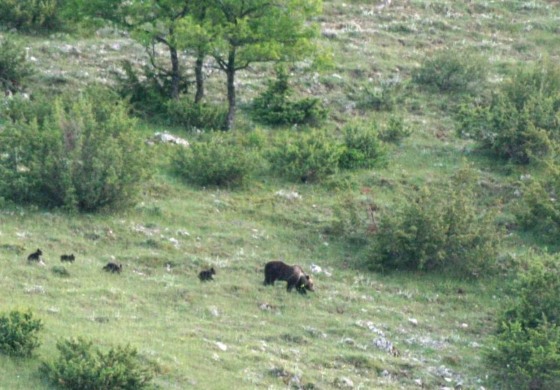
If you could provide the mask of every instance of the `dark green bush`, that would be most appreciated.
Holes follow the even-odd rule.
[[[238,186],[242,185],[253,171],[255,166],[255,155],[239,144],[235,138],[224,133],[210,135],[207,139],[196,142],[192,142],[189,148],[179,149],[175,155],[173,164],[176,172],[188,182],[201,186],[207,186],[211,185],[220,186]]]
[[[482,148],[490,151],[500,157],[508,159],[516,163],[525,164],[549,154],[560,138],[560,69],[554,64],[544,62],[527,71],[523,70],[518,71],[510,80],[506,82],[486,101],[476,104],[463,105],[457,116],[458,130],[460,135],[478,140]]]
[[[30,63],[26,61],[25,53],[22,47],[14,42],[8,35],[7,37],[0,39],[0,88],[2,92],[6,91],[10,91],[14,93],[23,90],[26,78],[32,74],[32,69]],[[2,14],[0,10],[0,15]]]
[[[273,171],[289,179],[306,182],[320,181],[329,175],[337,173],[341,156],[344,150],[342,144],[324,131],[320,130],[312,130],[307,132],[288,132],[278,137],[275,145],[268,153],[267,157],[271,165]]]
[[[0,195],[17,203],[30,203],[48,207],[63,207],[74,210],[89,211],[129,205],[136,197],[139,186],[151,173],[150,154],[145,145],[134,132],[135,121],[128,117],[126,106],[110,93],[91,88],[87,93],[72,99],[68,96],[54,100],[52,110],[40,124],[35,118],[8,124],[0,134]]]
[[[410,136],[412,133],[409,127],[405,123],[402,116],[394,116],[389,117],[387,124],[379,131],[379,138],[383,141],[389,143],[398,144],[404,139]]]
[[[177,100],[169,100],[166,105],[167,113],[167,119],[172,125],[181,126],[189,130],[226,130],[227,108],[222,106],[214,105],[206,103],[195,103],[191,100],[186,98],[182,98]]]
[[[482,86],[486,83],[488,65],[482,57],[468,52],[454,50],[444,49],[428,56],[423,60],[421,66],[413,72],[412,79],[415,83],[434,91],[450,93],[472,93],[480,90]]]
[[[0,23],[10,28],[14,28],[27,31],[50,30],[55,29],[59,27],[61,23],[59,16],[60,6],[60,0],[0,0]]]
[[[131,390],[152,388],[150,382],[156,373],[156,367],[139,356],[136,349],[129,346],[122,347],[120,346],[114,347],[105,353],[98,349],[93,347],[92,343],[79,338],[57,342],[57,348],[60,354],[56,361],[44,362],[40,367],[40,371],[51,383],[62,388],[76,390]]]
[[[364,168],[369,168],[379,164],[385,155],[385,151],[382,143],[379,139],[378,131],[375,124],[370,125],[360,124],[351,124],[344,127],[342,131],[343,141],[343,150],[339,161],[340,167],[345,169]]]
[[[31,311],[23,312],[15,310],[8,313],[2,313],[0,316],[0,352],[9,355],[27,357],[32,355],[33,350],[37,348],[40,344],[36,333],[44,327],[41,320],[33,318]]]
[[[529,270],[522,273],[511,287],[516,297],[510,307],[506,308],[498,320],[497,334],[492,340],[486,355],[488,365],[493,369],[494,379],[507,389],[551,389],[560,387],[560,258],[546,255],[531,259]]]
[[[377,233],[373,236],[371,258],[371,263],[374,268],[382,270],[405,270],[442,271],[459,276],[477,277],[492,270],[496,263],[501,233],[493,223],[493,215],[483,211],[475,204],[476,195],[473,183],[464,170],[448,185],[440,189],[426,186],[408,197],[404,204],[399,204],[389,212],[381,213]]]
[[[399,101],[399,94],[401,89],[401,84],[396,80],[389,80],[383,81],[378,85],[374,86],[367,84],[362,87],[357,93],[353,93],[351,97],[356,101],[356,108],[363,110],[388,111],[389,112],[394,110]]]
[[[307,98],[295,101],[290,100],[292,92],[289,86],[287,70],[283,67],[277,68],[277,79],[269,83],[267,90],[254,100],[251,109],[251,113],[255,121],[265,124],[274,126],[285,125],[301,125],[318,126],[326,120],[327,112],[318,98]]]

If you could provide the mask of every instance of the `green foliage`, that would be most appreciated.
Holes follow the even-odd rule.
[[[36,333],[44,327],[41,320],[33,318],[31,311],[23,312],[16,310],[6,313],[0,314],[0,352],[6,354],[16,356],[28,357],[32,355],[33,350],[37,348],[40,344]]]
[[[326,119],[327,111],[323,106],[318,98],[307,98],[295,101],[289,100],[292,93],[288,81],[288,73],[284,67],[278,67],[276,75],[277,79],[269,82],[268,88],[258,97],[254,100],[251,110],[251,114],[256,121],[264,124],[276,126],[285,125],[308,125],[316,127],[320,125]]]
[[[227,111],[225,107],[206,103],[194,103],[192,100],[185,98],[174,100],[167,101],[167,119],[171,124],[184,127],[189,130],[225,130]]]
[[[509,159],[513,162],[524,164],[547,155],[552,151],[560,136],[560,69],[552,63],[544,62],[527,71],[519,70],[509,81],[504,83],[491,97],[489,101],[478,104],[463,105],[457,116],[458,130],[461,135],[478,140],[482,148],[489,150],[500,157]]]
[[[560,307],[560,263],[557,257],[549,256],[544,256],[531,259],[529,270],[520,274],[512,289],[515,293],[516,297],[512,305],[503,312],[499,319],[497,335],[492,339],[492,343],[486,357],[489,365],[494,371],[496,380],[503,383],[508,388],[552,389],[560,387]]]
[[[236,139],[228,136],[222,132],[221,134],[212,134],[207,139],[197,142],[193,142],[189,148],[183,148],[178,150],[174,158],[173,164],[176,172],[188,182],[202,186],[216,185],[214,186],[239,186],[243,184],[249,175],[253,172],[255,165],[255,155],[238,143]]]
[[[343,135],[343,142],[344,148],[339,161],[340,167],[345,169],[364,168],[370,168],[376,165],[383,159],[385,152],[383,145],[379,138],[378,132],[375,124],[370,125],[360,124],[351,124],[345,126],[342,131]]]
[[[473,93],[479,91],[486,81],[487,75],[487,63],[482,57],[468,52],[462,52],[446,49],[437,52],[426,57],[422,62],[421,66],[413,72],[412,79],[415,83],[435,91],[447,93]]]
[[[92,346],[92,342],[79,338],[60,341],[56,344],[60,355],[56,361],[44,362],[40,367],[40,372],[52,383],[62,388],[76,390],[90,390],[111,389],[130,390],[151,388],[150,382],[156,373],[156,368],[153,364],[149,364],[138,355],[137,350],[129,346],[115,346],[105,353]]]
[[[354,94],[353,98],[355,99],[357,108],[363,110],[387,111],[389,112],[394,110],[399,100],[399,92],[401,88],[401,84],[394,80],[389,80],[385,81],[382,81],[379,86],[371,86],[367,84],[363,86],[358,93]]]
[[[333,139],[326,131],[320,130],[310,130],[312,131],[296,133],[290,132],[285,133],[276,140],[276,145],[268,153],[268,159],[271,164],[272,170],[285,177],[295,180],[306,182],[320,181],[327,176],[337,172],[341,156],[343,152],[343,148],[339,141]]]
[[[60,27],[61,22],[58,14],[60,9],[59,4],[60,0],[0,0],[0,23],[10,28],[14,28],[27,31],[50,30]]]
[[[66,96],[55,100],[52,105],[52,111],[40,122],[34,117],[8,124],[0,137],[0,195],[17,203],[31,203],[49,207],[63,207],[74,210],[93,211],[108,207],[120,207],[130,204],[136,197],[138,186],[150,175],[150,155],[146,147],[134,133],[135,121],[127,116],[127,107],[112,94],[93,88],[79,97]]]
[[[410,136],[412,133],[411,129],[405,124],[404,120],[401,116],[393,115],[389,118],[387,123],[379,132],[379,139],[385,142],[389,143],[398,144],[404,139]]]
[[[0,39],[0,89],[4,91],[8,90],[12,92],[21,91],[23,88],[26,78],[32,74],[32,69],[30,63],[27,62],[25,58],[25,52],[19,44],[16,44],[10,35]],[[0,15],[2,15],[1,10]]]
[[[495,264],[501,236],[500,232],[493,223],[493,214],[481,212],[474,201],[476,195],[472,179],[467,171],[463,170],[451,183],[440,190],[425,185],[409,197],[404,204],[397,205],[391,213],[386,212],[380,215],[378,232],[373,237],[371,261],[374,268],[385,270],[403,269],[410,270],[437,271],[442,270],[458,276],[479,276],[492,269]]]

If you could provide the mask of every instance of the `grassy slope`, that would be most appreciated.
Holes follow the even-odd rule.
[[[478,388],[486,375],[480,358],[502,296],[494,281],[467,282],[414,274],[380,275],[352,269],[362,255],[359,249],[321,234],[332,219],[332,206],[341,195],[319,187],[260,181],[248,189],[237,192],[191,189],[163,174],[146,186],[141,203],[135,209],[115,215],[76,216],[30,209],[0,210],[0,297],[0,311],[29,307],[46,323],[37,357],[44,360],[56,356],[55,340],[70,336],[86,336],[102,346],[128,342],[161,365],[162,371],[156,382],[164,388],[284,388],[291,382],[323,389],[343,387],[347,377],[358,388],[419,388],[419,380],[428,388],[463,383],[464,388]],[[362,114],[353,109],[348,94],[366,84],[398,76],[405,81],[425,54],[442,47],[475,47],[492,61],[494,78],[499,79],[504,70],[521,61],[534,60],[545,53],[554,57],[554,30],[560,13],[553,2],[511,2],[394,1],[389,8],[379,9],[368,1],[343,2],[326,0],[322,29],[336,38],[324,38],[322,44],[333,49],[337,62],[335,70],[320,77],[321,83],[314,82],[312,76],[302,76],[301,83],[309,92],[325,96],[338,123]],[[446,177],[468,157],[494,187],[498,196],[507,191],[511,179],[482,157],[462,153],[468,145],[454,138],[450,119],[445,112],[445,97],[416,95],[405,100],[402,112],[415,129],[414,135],[392,153],[387,169],[359,173],[352,179],[373,188],[375,196],[389,204],[394,197],[393,186],[379,187],[381,181],[406,185]],[[34,38],[28,43],[41,71],[36,83],[59,83],[71,88],[93,79],[107,79],[110,68],[120,59],[140,54],[135,47],[121,38],[111,37],[77,41],[69,37],[55,37],[49,40]],[[286,293],[283,287],[262,287],[262,266],[266,261],[279,258],[309,268],[313,262],[332,274],[315,274],[317,292],[304,297]],[[15,360],[0,356],[0,389],[48,388],[36,375],[38,360]],[[51,272],[61,253],[75,252],[77,263],[66,266],[71,276],[64,278]],[[215,283],[201,284],[195,274],[209,264],[218,269]],[[47,267],[26,264],[25,256],[39,246],[45,254]],[[124,265],[123,275],[105,274],[100,268],[113,257]],[[303,199],[291,202],[274,195],[277,190],[289,187],[299,192]],[[375,346],[381,332],[399,350],[397,356]],[[518,239],[513,238],[505,250],[518,251]],[[79,48],[79,54],[64,53],[66,44]]]

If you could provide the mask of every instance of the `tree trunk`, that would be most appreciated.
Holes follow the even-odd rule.
[[[200,50],[197,55],[195,66],[196,90],[194,103],[199,103],[204,96],[204,84],[203,73],[204,53]]]
[[[176,48],[172,46],[169,47],[170,52],[171,62],[172,67],[171,80],[171,99],[178,99],[179,95],[180,73],[179,64],[178,53]]]
[[[232,130],[234,126],[236,107],[236,103],[235,78],[235,49],[231,49],[228,57],[228,61],[226,70],[227,80],[227,89],[228,107],[228,111],[226,125],[226,130]]]

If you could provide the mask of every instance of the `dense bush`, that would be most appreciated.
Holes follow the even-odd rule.
[[[461,276],[478,276],[492,269],[495,264],[501,234],[493,223],[493,216],[477,207],[474,201],[476,197],[473,184],[466,171],[462,171],[449,185],[441,189],[425,186],[410,196],[404,204],[397,205],[391,212],[382,213],[379,217],[379,228],[373,237],[371,263],[374,268],[382,270],[402,269],[431,271],[440,270]]]
[[[395,80],[390,80],[382,81],[379,85],[373,86],[366,84],[356,93],[352,94],[351,98],[356,101],[356,108],[363,110],[388,111],[393,111],[398,103],[399,101],[399,96],[402,85],[397,79]]]
[[[176,100],[169,100],[166,105],[167,119],[170,123],[177,126],[181,126],[189,130],[203,129],[204,130],[226,130],[227,108],[222,106],[214,105],[206,103],[194,103],[191,99],[183,98]]]
[[[150,382],[156,373],[156,367],[142,359],[134,348],[127,346],[123,347],[119,346],[112,348],[105,353],[91,345],[93,344],[80,338],[76,340],[72,339],[58,342],[57,347],[60,354],[56,361],[44,362],[40,367],[41,373],[52,383],[62,388],[76,390],[102,390],[106,389],[131,390],[151,388]]]
[[[48,30],[54,29],[59,27],[61,21],[59,17],[60,5],[60,0],[0,0],[0,23],[7,27],[19,29],[27,31]]]
[[[287,132],[277,138],[275,146],[269,151],[267,156],[273,171],[283,176],[293,180],[308,182],[318,181],[338,171],[340,159],[344,149],[340,142],[327,134],[327,132],[319,130],[310,130],[312,131],[299,133]]]
[[[521,69],[508,81],[503,84],[491,97],[487,102],[463,105],[457,116],[458,130],[460,135],[478,140],[482,148],[486,149],[501,157],[508,159],[516,163],[528,163],[533,160],[548,155],[560,138],[560,69],[554,64],[544,62],[527,71]]]
[[[398,144],[404,139],[410,136],[412,132],[406,124],[401,116],[391,116],[384,127],[380,129],[379,134],[379,139],[385,142],[389,143]]]
[[[422,62],[421,66],[413,72],[412,79],[415,83],[435,91],[451,93],[470,93],[478,91],[485,84],[487,75],[487,65],[485,60],[481,57],[468,52],[462,52],[455,50],[445,49],[432,54],[426,57]]]
[[[494,378],[506,389],[549,389],[560,388],[560,258],[547,255],[531,259],[529,270],[522,273],[512,287],[515,297],[513,304],[505,310],[498,320],[498,330],[487,353],[487,362],[494,372]]]
[[[31,64],[26,61],[24,49],[20,45],[15,43],[10,37],[5,37],[0,40],[0,88],[2,92],[7,91],[16,92],[22,90],[25,82],[25,79],[32,74]]]
[[[382,160],[385,154],[385,150],[379,138],[378,132],[375,124],[368,125],[355,123],[345,126],[342,131],[343,141],[344,146],[340,158],[339,163],[341,168],[349,169],[358,168],[369,168],[374,166]]]
[[[149,151],[134,132],[135,121],[128,117],[126,106],[109,93],[96,89],[92,89],[77,98],[68,96],[54,100],[51,112],[40,122],[35,118],[28,118],[7,125],[0,135],[0,195],[17,203],[31,203],[49,207],[63,207],[74,210],[93,211],[108,207],[121,207],[129,204],[136,198],[138,187],[149,175],[151,168]]]
[[[247,178],[253,171],[255,166],[254,155],[246,148],[241,145],[235,138],[224,133],[212,134],[207,138],[197,142],[193,142],[189,148],[179,149],[175,155],[173,164],[176,172],[187,181],[196,185],[205,186],[213,185],[218,186],[238,186],[243,184]]]
[[[9,355],[26,357],[31,356],[32,352],[40,345],[36,333],[43,328],[42,320],[33,318],[31,311],[23,312],[15,310],[8,313],[2,313],[0,316],[0,352]]]
[[[326,118],[327,112],[318,98],[307,98],[295,101],[289,100],[292,92],[289,86],[287,70],[281,66],[277,70],[277,79],[269,83],[267,90],[254,100],[251,109],[251,113],[254,119],[261,123],[269,125],[302,125],[319,126]]]

